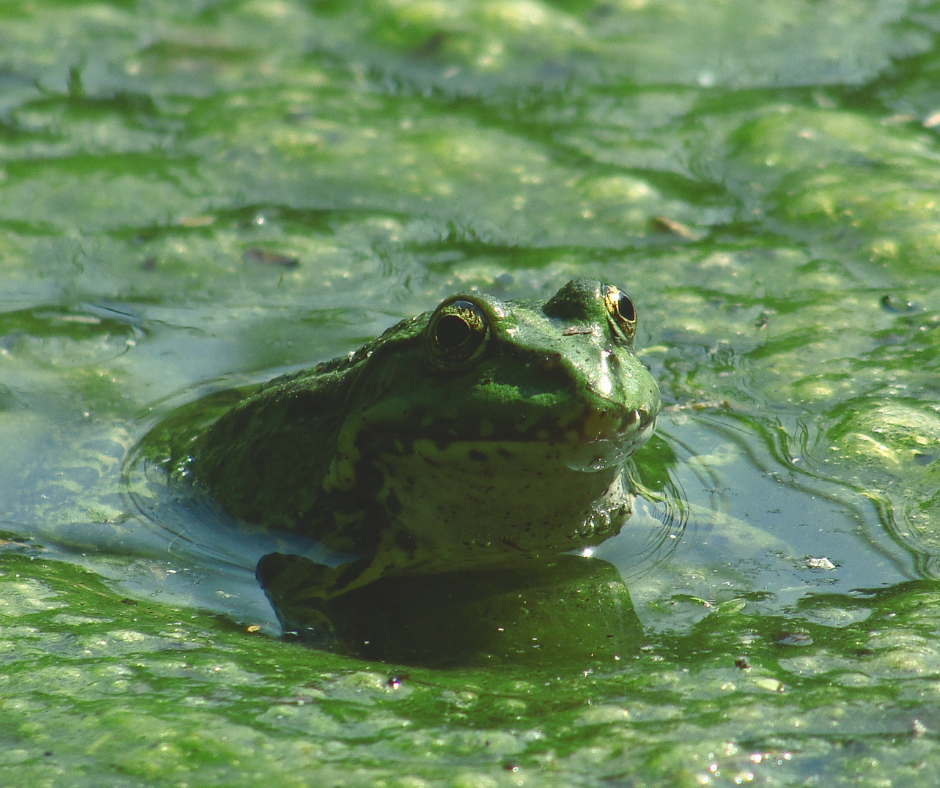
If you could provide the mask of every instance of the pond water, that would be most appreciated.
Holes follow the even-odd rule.
[[[186,786],[526,786],[936,785],[940,779],[940,387],[937,374],[940,230],[940,4],[923,0],[552,0],[169,0],[0,3],[0,728],[0,767],[5,785]],[[252,570],[264,542],[231,537],[209,516],[171,498],[155,506],[132,460],[137,441],[176,407],[208,394],[345,354],[400,319],[431,308],[448,293],[475,288],[506,298],[547,296],[577,275],[597,276],[629,291],[639,309],[638,352],[660,382],[665,408],[656,437],[636,455],[632,475],[648,492],[622,534],[596,550],[625,580],[637,620],[633,647],[591,658],[443,670],[355,659],[286,641]]]

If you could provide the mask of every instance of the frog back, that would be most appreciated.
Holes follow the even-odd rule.
[[[358,370],[355,364],[343,369],[309,371],[273,381],[246,398],[216,421],[201,437],[192,453],[191,469],[199,484],[233,516],[263,526],[295,531],[316,506],[324,476],[333,458],[344,405]]]

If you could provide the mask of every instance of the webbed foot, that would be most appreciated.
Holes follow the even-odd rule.
[[[318,564],[303,556],[275,552],[262,556],[256,566],[256,577],[277,614],[285,633],[293,633],[306,642],[322,647],[335,643],[335,628],[327,612],[328,600],[340,593],[362,573],[369,564],[368,560],[360,560],[334,567]]]

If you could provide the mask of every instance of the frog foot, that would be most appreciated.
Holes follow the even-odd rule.
[[[262,556],[257,563],[255,574],[265,593],[275,610],[285,633],[295,633],[300,639],[322,647],[335,641],[335,631],[327,611],[328,601],[346,589],[371,563],[366,560],[360,560],[334,567],[318,564],[302,556],[276,552]]]

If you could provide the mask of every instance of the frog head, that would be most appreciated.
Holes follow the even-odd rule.
[[[476,292],[448,297],[432,312],[397,327],[374,346],[351,397],[332,460],[322,483],[325,493],[368,496],[380,504],[383,549],[409,570],[440,571],[505,562],[593,545],[617,532],[631,509],[620,480],[627,457],[650,437],[660,406],[658,386],[633,351],[637,314],[629,297],[618,288],[592,279],[571,281],[547,301],[504,301]]]

